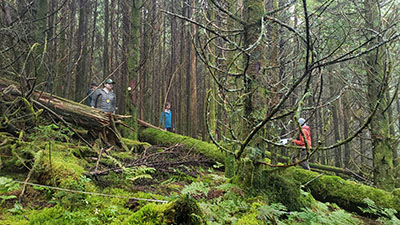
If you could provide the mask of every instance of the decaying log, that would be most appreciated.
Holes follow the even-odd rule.
[[[336,176],[323,175],[317,179],[313,179],[321,174],[295,167],[291,167],[283,170],[286,175],[291,177],[302,184],[307,184],[306,188],[310,190],[315,199],[326,202],[327,201],[335,203],[347,210],[360,213],[360,209],[357,207],[367,207],[363,200],[366,198],[373,200],[378,207],[387,208],[392,208],[400,212],[400,190],[398,189],[392,192],[389,192],[352,181],[349,181]],[[170,145],[180,143],[193,147],[193,150],[203,154],[213,160],[224,163],[224,158],[225,156],[215,145],[197,140],[192,138],[183,136],[169,132],[161,131],[150,128],[140,130],[139,135],[140,140],[153,144],[163,144]],[[341,172],[341,169],[334,169],[333,172]],[[324,167],[318,167],[322,169]]]
[[[73,124],[78,125],[85,128],[89,128],[93,129],[100,130],[104,127],[107,127],[111,125],[111,116],[116,120],[127,118],[127,116],[115,114],[107,113],[100,110],[96,108],[94,108],[66,99],[46,93],[34,92],[33,94],[34,98],[60,115],[67,121]]]
[[[113,123],[117,123],[123,119],[128,118],[129,116],[107,113],[95,108],[90,107],[67,99],[56,96],[46,92],[33,91],[31,98],[36,107],[56,113],[59,120],[90,130],[94,133],[97,134],[108,142],[115,143],[116,139],[119,140],[119,132],[114,128]],[[21,96],[20,88],[17,83],[0,77],[0,91],[8,95],[8,99],[11,100]]]
[[[185,145],[189,149],[193,148],[196,152],[200,153],[206,157],[213,160],[217,162],[224,163],[225,159],[225,154],[218,149],[214,144],[205,142],[200,140],[166,131],[158,129],[151,128],[147,128],[140,131],[138,135],[140,140],[149,143],[153,145],[167,145],[169,146],[177,144],[181,144]]]

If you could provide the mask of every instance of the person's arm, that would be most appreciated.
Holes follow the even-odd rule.
[[[96,102],[98,98],[101,93],[100,94],[100,90],[96,90],[92,95],[90,106],[94,108],[96,104]]]
[[[175,132],[175,123],[173,122],[172,113],[171,114],[171,123],[173,131]]]
[[[300,135],[300,140],[295,139],[293,140],[294,144],[298,145],[299,146],[304,146],[305,145],[304,140],[301,134]]]
[[[113,112],[114,114],[117,108],[116,107],[116,96],[114,92],[114,96],[112,104]]]
[[[161,112],[160,119],[160,127],[162,127],[163,123],[163,112]]]
[[[296,145],[301,146],[305,146],[305,142],[302,134],[300,132],[299,137],[298,139],[294,139],[293,141]],[[302,129],[303,134],[306,135],[305,132],[306,132],[305,129]]]

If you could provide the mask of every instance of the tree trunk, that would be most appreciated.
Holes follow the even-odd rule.
[[[270,42],[268,58],[268,65],[270,69],[268,69],[268,76],[267,80],[270,85],[272,85],[271,92],[273,93],[269,96],[267,96],[268,102],[266,102],[267,108],[267,114],[269,114],[271,109],[277,104],[278,104],[280,99],[279,92],[281,88],[279,84],[280,77],[279,76],[279,25],[276,23],[272,23],[270,30]],[[276,165],[277,161],[276,155],[278,150],[276,146],[269,145],[268,148],[271,153],[271,163]],[[268,139],[271,139],[271,137],[279,135],[277,129],[267,125],[266,131]],[[271,0],[267,6],[267,11],[277,11],[279,4],[278,0]]]
[[[48,17],[48,31],[47,40],[48,46],[46,47],[50,50],[48,50],[47,59],[47,64],[48,72],[46,90],[47,92],[54,93],[55,89],[55,81],[56,71],[55,67],[57,63],[56,64],[57,46],[57,38],[55,34],[57,33],[57,30],[55,26],[56,20],[56,13],[51,13]],[[50,12],[55,12],[58,6],[58,0],[54,0],[49,2],[50,4],[49,6]]]
[[[66,76],[68,70],[68,66],[69,64],[67,60],[68,58],[68,52],[66,47],[67,43],[67,20],[68,10],[67,12],[68,7],[63,7],[61,13],[66,16],[63,16],[59,18],[61,27],[65,27],[65,29],[62,29],[59,34],[59,45],[56,58],[56,63],[55,68],[56,72],[55,93],[57,95],[63,97],[65,97],[65,86],[68,76]],[[73,22],[72,20],[69,26],[72,26]]]
[[[93,12],[92,14],[93,20],[91,36],[90,46],[89,51],[90,49],[89,66],[88,64],[89,69],[88,80],[89,81],[88,84],[89,84],[97,80],[99,80],[94,74],[94,66],[95,68],[94,62],[95,44],[96,29],[97,23],[98,4],[98,1],[95,1],[94,4]]]
[[[69,45],[68,58],[68,68],[64,82],[66,85],[61,89],[65,90],[64,95],[67,98],[72,99],[76,96],[74,96],[75,90],[75,80],[76,74],[74,57],[73,55],[75,48],[72,46],[74,46],[75,34],[76,16],[77,8],[76,10],[77,4],[74,0],[69,4],[70,8],[70,12],[69,16],[71,23],[69,26],[69,33],[68,31],[69,37],[68,41],[69,39],[68,47]]]
[[[110,25],[109,18],[109,0],[104,0],[104,31],[103,50],[103,79],[110,73],[109,64],[109,29]],[[130,4],[126,4],[127,7]],[[124,14],[124,16],[128,16],[126,15]],[[125,10],[127,9],[122,9]],[[129,0],[125,0],[127,1]]]
[[[76,52],[75,59],[77,65],[76,69],[76,73],[75,94],[74,99],[78,102],[85,97],[86,93],[87,86],[87,64],[86,66],[87,58],[87,51],[88,17],[88,11],[90,4],[89,0],[79,0],[79,21],[77,39],[77,45],[78,47]]]
[[[339,111],[339,104],[336,100],[331,107],[334,134],[333,138],[332,143],[336,143],[337,141],[341,140],[340,135]],[[334,166],[342,168],[342,146],[338,146],[338,147],[334,149],[335,158],[335,162]],[[329,86],[330,96],[334,96],[337,95],[336,90],[337,92],[336,84],[338,81],[333,79],[336,77],[331,73],[329,77]]]
[[[199,106],[197,98],[197,60],[196,55],[195,48],[194,44],[196,40],[189,41],[191,40],[189,38],[188,40],[190,44],[190,54],[191,52],[190,61],[191,68],[190,71],[190,89],[191,93],[190,100],[190,118],[192,118],[186,122],[190,124],[191,124],[191,129],[189,130],[191,138],[192,137],[196,137],[198,136],[197,132],[198,128],[197,126],[199,117],[198,118],[197,110]],[[189,12],[189,17],[190,19],[195,12],[194,11],[194,10],[196,2],[192,0],[190,5],[191,5]],[[191,32],[193,39],[197,36],[197,27],[194,23],[191,26]]]
[[[137,122],[138,114],[137,93],[141,90],[137,90],[138,86],[138,75],[140,60],[140,28],[141,14],[140,12],[142,4],[142,0],[132,0],[131,5],[132,3],[130,20],[131,24],[130,31],[130,42],[128,58],[128,74],[127,74],[130,90],[126,91],[125,102],[126,109],[126,113],[132,117],[127,120],[127,124],[135,130],[136,132],[132,132],[131,130],[127,129],[123,130],[124,137],[127,137],[133,139],[137,139],[137,135],[138,127]]]
[[[38,81],[38,82],[42,82],[46,81],[46,77],[47,71],[46,71],[44,63],[40,60],[46,53],[45,51],[47,46],[44,46],[47,44],[45,40],[47,39],[47,26],[48,24],[47,15],[49,7],[48,2],[47,0],[41,0],[34,2],[36,9],[35,19],[37,24],[37,27],[35,27],[34,37],[34,41],[40,45],[36,47],[34,52],[36,53],[35,57],[37,61],[37,65],[34,66],[35,70],[35,75]],[[48,85],[47,83],[46,86]]]
[[[265,61],[263,56],[265,51],[262,44],[260,44],[252,50],[251,56],[244,56],[244,63],[243,68],[249,68],[243,75],[244,89],[245,94],[244,105],[244,111],[243,115],[245,119],[243,126],[243,131],[241,135],[244,140],[250,132],[255,126],[256,121],[255,120],[254,113],[256,109],[254,99],[255,101],[255,82],[260,75],[262,66],[264,66]],[[264,1],[260,0],[250,0],[244,2],[244,17],[246,22],[250,24],[257,23],[261,21],[261,17],[264,12]],[[260,26],[244,26],[244,44],[247,48],[251,45],[257,42],[258,36],[260,33]]]
[[[389,105],[385,95],[385,91],[388,86],[386,82],[384,64],[385,51],[384,47],[380,47],[368,53],[366,57],[365,67],[368,81],[368,88],[367,99],[371,110],[376,106],[374,105],[379,103],[375,116],[370,125],[370,130],[373,148],[374,180],[377,187],[387,190],[394,190],[393,156],[390,138],[390,129],[388,113],[385,109]],[[374,0],[364,0],[366,25],[371,32],[366,38],[368,39],[377,35],[374,31],[379,32],[381,27],[380,18],[380,11],[378,3]],[[380,41],[381,37],[374,37],[376,38],[369,42],[369,47],[375,46]]]

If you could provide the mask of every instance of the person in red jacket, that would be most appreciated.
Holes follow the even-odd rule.
[[[300,154],[301,160],[306,158],[307,156],[307,149],[310,149],[312,146],[311,137],[311,133],[310,128],[309,126],[305,124],[305,120],[304,118],[300,118],[298,121],[302,131],[303,135],[300,132],[298,139],[294,139],[293,142],[296,145],[303,148],[300,150]],[[310,170],[309,161],[308,159],[303,162],[299,164],[305,169]],[[294,158],[294,162],[296,161]],[[305,141],[304,139],[305,136]],[[304,138],[303,136],[304,134]]]

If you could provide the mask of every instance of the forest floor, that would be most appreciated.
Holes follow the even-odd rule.
[[[95,145],[92,150],[71,137],[69,130],[60,125],[49,124],[35,129],[21,138],[5,133],[0,134],[0,202],[0,224],[331,224],[395,224],[400,220],[382,213],[386,209],[379,209],[371,207],[365,210],[375,210],[377,217],[368,218],[347,212],[334,204],[318,202],[306,191],[301,191],[310,201],[309,207],[290,212],[283,204],[270,201],[262,195],[249,195],[240,187],[224,176],[224,168],[222,164],[213,162],[200,154],[182,145],[164,146],[152,146],[146,143],[131,141],[128,145],[128,151],[116,147]]]

